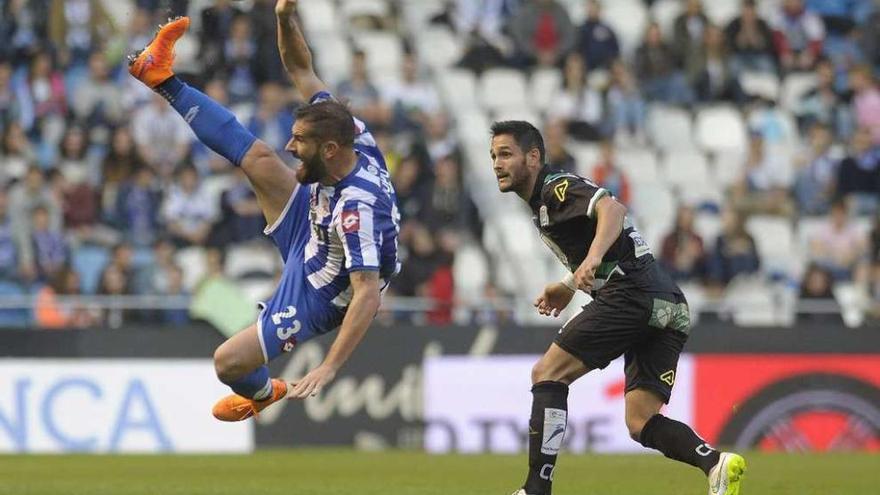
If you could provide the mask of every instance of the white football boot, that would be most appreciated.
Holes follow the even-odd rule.
[[[738,454],[725,452],[721,453],[719,462],[710,470],[708,478],[709,488],[708,495],[741,495],[740,485],[746,468],[746,464],[744,458]]]

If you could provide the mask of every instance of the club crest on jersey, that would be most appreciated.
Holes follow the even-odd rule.
[[[547,227],[549,224],[549,216],[548,211],[546,205],[542,205],[539,210],[539,221],[541,227]]]
[[[360,227],[360,220],[358,211],[344,211],[341,216],[341,222],[342,228],[344,233],[354,233],[358,231]]]
[[[560,202],[564,202],[565,200],[567,190],[569,185],[569,181],[567,179],[562,182],[554,186],[554,192],[557,198]]]

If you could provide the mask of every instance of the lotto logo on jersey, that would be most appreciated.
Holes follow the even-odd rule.
[[[358,211],[342,211],[341,222],[342,228],[344,233],[354,233],[358,231],[360,227],[360,216]]]

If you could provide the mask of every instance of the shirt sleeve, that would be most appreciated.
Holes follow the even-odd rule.
[[[345,256],[345,266],[348,271],[379,270],[379,242],[381,238],[376,231],[374,224],[373,206],[361,201],[353,200],[345,202],[335,221],[335,230],[342,242]]]
[[[544,202],[547,207],[550,224],[558,224],[582,216],[593,219],[596,205],[602,197],[610,196],[609,191],[583,178],[568,175],[556,178],[543,185],[543,196]]]

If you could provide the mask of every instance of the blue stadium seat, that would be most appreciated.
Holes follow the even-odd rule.
[[[0,329],[27,327],[31,321],[31,312],[27,309],[0,309]],[[26,294],[25,290],[17,283],[6,281],[0,281],[0,298],[11,296],[22,296]]]
[[[110,253],[106,248],[86,245],[75,250],[72,255],[72,266],[80,277],[80,285],[81,289],[84,294],[94,294],[97,290],[100,284],[100,278],[103,271],[110,259]]]

